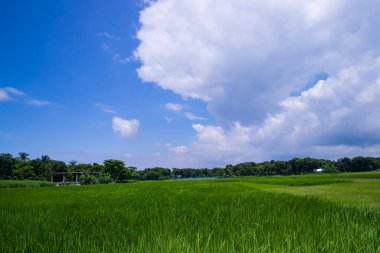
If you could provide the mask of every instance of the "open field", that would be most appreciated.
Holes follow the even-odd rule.
[[[329,200],[349,206],[371,208],[380,212],[380,172],[371,172],[367,173],[346,173],[330,175],[328,174],[296,176],[282,177],[255,177],[232,179],[232,181],[236,181],[238,184],[262,190],[273,192],[289,193],[299,195],[317,196],[318,198]]]
[[[288,177],[255,177],[192,181],[153,181],[124,184],[98,185],[93,186],[4,189],[0,190],[0,252],[380,252],[380,207],[373,201],[378,201],[380,185],[379,179],[380,173],[362,173],[360,174],[319,175]],[[334,192],[337,196],[329,197]]]

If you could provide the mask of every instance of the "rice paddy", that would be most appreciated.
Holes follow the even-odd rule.
[[[380,206],[370,204],[378,200],[380,186],[379,173],[375,175],[363,180],[366,176],[348,174],[287,177],[254,177],[190,181],[152,181],[121,184],[68,187],[0,188],[0,252],[380,252]],[[342,195],[350,196],[352,191],[348,186],[357,184],[369,187],[365,193],[356,189],[357,194],[368,195],[368,199],[363,203],[345,200]],[[325,197],[338,189],[348,189],[346,194],[337,195],[333,198]],[[316,187],[327,190],[315,194],[316,190],[301,194],[301,188],[305,192]]]

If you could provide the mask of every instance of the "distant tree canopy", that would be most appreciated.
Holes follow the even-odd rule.
[[[135,167],[127,167],[123,161],[111,159],[105,160],[103,164],[94,163],[92,164],[84,164],[74,161],[70,161],[67,165],[65,162],[51,159],[48,155],[43,155],[39,158],[34,159],[30,159],[28,154],[24,152],[20,152],[18,157],[14,157],[8,153],[0,154],[0,179],[12,179],[21,180],[25,179],[34,180],[50,180],[54,173],[63,172],[67,172],[69,179],[73,179],[72,172],[82,172],[87,174],[80,179],[84,182],[92,182],[93,178],[89,176],[91,172],[99,172],[104,175],[98,180],[104,183],[115,182],[128,182],[134,180],[161,180],[175,178],[219,177],[240,176],[258,176],[281,175],[295,175],[312,173],[318,169],[322,169],[326,173],[351,172],[360,172],[380,169],[380,158],[368,157],[341,158],[335,161],[322,159],[306,158],[295,158],[288,161],[268,161],[260,163],[250,162],[246,162],[233,165],[228,165],[223,168],[204,169],[182,168],[175,168],[171,169],[159,167],[147,168],[143,170],[139,170]]]

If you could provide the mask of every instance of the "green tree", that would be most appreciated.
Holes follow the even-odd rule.
[[[12,168],[15,162],[15,160],[11,154],[7,153],[5,154],[0,154],[0,179],[10,179],[12,174]]]
[[[104,165],[101,165],[97,163],[93,163],[91,170],[91,172],[103,172],[104,170]]]
[[[23,161],[25,161],[29,160],[29,154],[24,152],[20,152],[19,154],[18,152],[19,156],[18,158]]]
[[[104,172],[109,174],[117,183],[119,180],[120,175],[124,174],[125,173],[124,168],[125,170],[125,165],[123,161],[111,159],[109,159],[104,161]]]
[[[48,180],[50,177],[51,173],[52,173],[50,160],[43,157],[41,157],[41,159],[39,158],[29,161],[29,163],[33,168],[34,174],[35,174],[37,179],[44,180]]]
[[[31,163],[26,161],[26,160],[17,159],[13,165],[12,168],[12,175],[14,179],[20,179],[18,180],[28,179],[35,180],[33,179],[38,179],[34,171],[34,169]]]
[[[112,177],[107,173],[103,173],[99,178],[99,183],[102,184],[108,184],[113,182]]]

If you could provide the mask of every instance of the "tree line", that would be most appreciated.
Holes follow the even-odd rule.
[[[295,175],[312,173],[319,169],[326,173],[353,172],[360,172],[380,169],[380,158],[368,157],[341,158],[335,161],[323,159],[308,158],[296,158],[286,161],[268,161],[259,163],[251,162],[247,162],[210,169],[176,168],[171,169],[159,167],[147,168],[143,170],[139,170],[135,167],[126,166],[124,162],[119,160],[109,159],[105,160],[102,164],[95,163],[91,164],[82,164],[75,161],[71,161],[67,164],[62,161],[51,159],[48,155],[43,155],[39,158],[33,159],[29,159],[29,154],[21,151],[16,158],[10,154],[0,154],[0,179],[5,179],[22,180],[26,179],[33,180],[50,180],[59,181],[63,174],[54,174],[65,172],[66,181],[74,181],[74,172],[82,172],[80,180],[84,184],[95,183],[126,182],[137,180],[156,180],[204,177],[256,176],[285,175]],[[98,176],[94,176],[92,172],[97,172]]]

